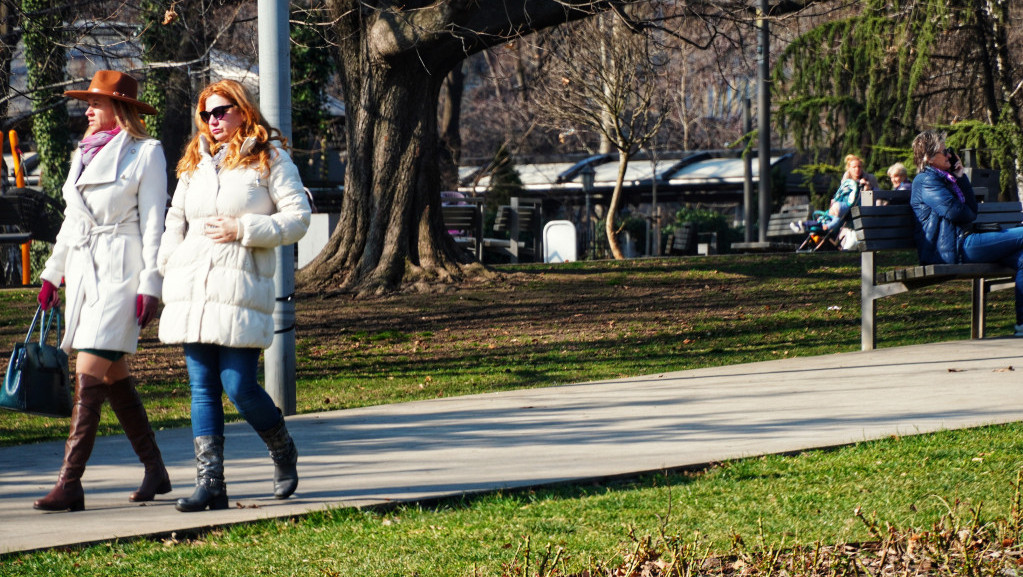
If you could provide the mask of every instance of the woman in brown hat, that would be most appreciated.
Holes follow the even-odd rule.
[[[88,128],[72,160],[70,173],[62,190],[66,204],[65,219],[41,276],[43,283],[38,299],[44,310],[60,303],[57,288],[63,278],[66,282],[67,320],[61,347],[68,352],[77,349],[74,405],[63,465],[55,487],[34,505],[36,509],[55,511],[84,509],[84,494],[81,479],[96,438],[102,404],[107,399],[146,470],[140,487],[128,497],[130,501],[148,501],[171,490],[170,480],[124,355],[135,354],[140,330],[154,318],[163,286],[156,262],[167,203],[165,160],[161,144],[147,134],[139,113],[156,114],[155,108],[137,100],[137,81],[129,75],[102,69],[95,74],[88,89],[64,92],[67,96],[87,102]]]

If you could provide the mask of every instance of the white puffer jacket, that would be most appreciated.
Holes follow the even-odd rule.
[[[165,305],[160,319],[159,336],[163,343],[204,343],[243,348],[268,348],[273,338],[275,247],[296,243],[305,233],[310,223],[310,208],[297,168],[284,150],[277,148],[268,177],[255,168],[235,168],[217,173],[206,138],[200,137],[202,158],[194,171],[180,178],[168,212],[158,257],[159,270],[164,275],[163,298]],[[240,229],[239,240],[231,243],[215,243],[204,235],[205,219],[219,216],[237,217]],[[252,150],[256,140],[250,138],[241,146],[243,156]]]

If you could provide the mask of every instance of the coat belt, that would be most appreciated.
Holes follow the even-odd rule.
[[[60,346],[64,351],[70,353],[74,336],[77,330],[83,302],[88,294],[87,304],[94,305],[98,300],[98,280],[94,253],[92,249],[95,239],[101,235],[122,235],[139,234],[137,222],[106,225],[91,225],[82,230],[77,238],[69,242],[69,252],[68,259],[76,263],[83,273],[74,293],[68,300],[66,329],[65,334]]]

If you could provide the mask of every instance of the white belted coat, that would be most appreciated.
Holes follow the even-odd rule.
[[[276,264],[275,247],[296,243],[305,233],[310,223],[310,208],[297,168],[284,150],[275,147],[269,173],[264,175],[255,167],[238,167],[217,172],[206,137],[200,136],[201,159],[193,173],[181,175],[166,218],[166,228],[158,257],[159,267],[165,278],[159,336],[163,343],[202,343],[241,348],[268,348],[272,342],[274,331],[273,313],[275,301],[274,275]],[[236,217],[240,229],[238,241],[217,244],[204,234],[205,219],[219,216]],[[256,139],[248,138],[240,148],[243,156],[252,150]]]
[[[59,286],[63,276],[66,284],[66,331],[60,347],[65,350],[89,348],[135,353],[140,330],[136,316],[136,298],[138,294],[161,297],[162,279],[157,269],[157,257],[167,203],[166,160],[160,143],[153,139],[138,139],[122,131],[104,146],[84,171],[80,151],[74,154],[69,175],[61,191],[66,204],[65,218],[40,278]]]

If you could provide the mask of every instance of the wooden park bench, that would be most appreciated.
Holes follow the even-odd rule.
[[[807,221],[812,217],[813,209],[810,204],[799,204],[797,205],[785,205],[776,213],[770,215],[765,233],[765,242],[754,241],[750,242],[732,243],[731,247],[734,252],[781,252],[794,251],[806,237],[806,233],[796,233],[789,226],[792,221]]]
[[[451,233],[456,244],[472,253],[480,263],[483,259],[483,219],[482,204],[478,202],[472,202],[465,204],[445,205],[441,207],[445,229]]]
[[[809,204],[800,204],[798,205],[787,205],[781,208],[779,212],[772,214],[769,219],[766,235],[768,241],[779,242],[791,242],[797,245],[805,239],[806,233],[793,232],[789,224],[795,221],[805,221],[810,220],[813,214],[813,207]]]
[[[684,222],[673,233],[669,235],[665,251],[666,255],[696,255],[698,251],[698,235],[697,224],[690,222]]]
[[[542,256],[542,235],[543,217],[541,204],[539,200],[512,197],[509,205],[499,206],[494,225],[494,232],[508,232],[509,239],[485,238],[484,247],[496,249],[508,255],[513,263],[519,262],[521,257],[525,256],[535,261]],[[529,241],[522,239],[525,234],[529,235]]]
[[[915,218],[909,203],[909,191],[870,191],[862,193],[861,206],[851,208],[853,225],[861,254],[861,342],[863,351],[875,349],[876,333],[876,300],[952,280],[967,279],[972,281],[971,315],[971,339],[984,338],[985,313],[987,294],[993,291],[1013,288],[1015,269],[996,264],[975,263],[965,264],[939,264],[901,267],[878,272],[877,254],[898,251],[911,251],[916,254],[914,235]],[[976,223],[996,223],[1006,227],[1020,226],[1023,221],[1023,207],[1020,202],[990,202],[979,204]],[[888,201],[887,205],[875,205],[880,200]]]

